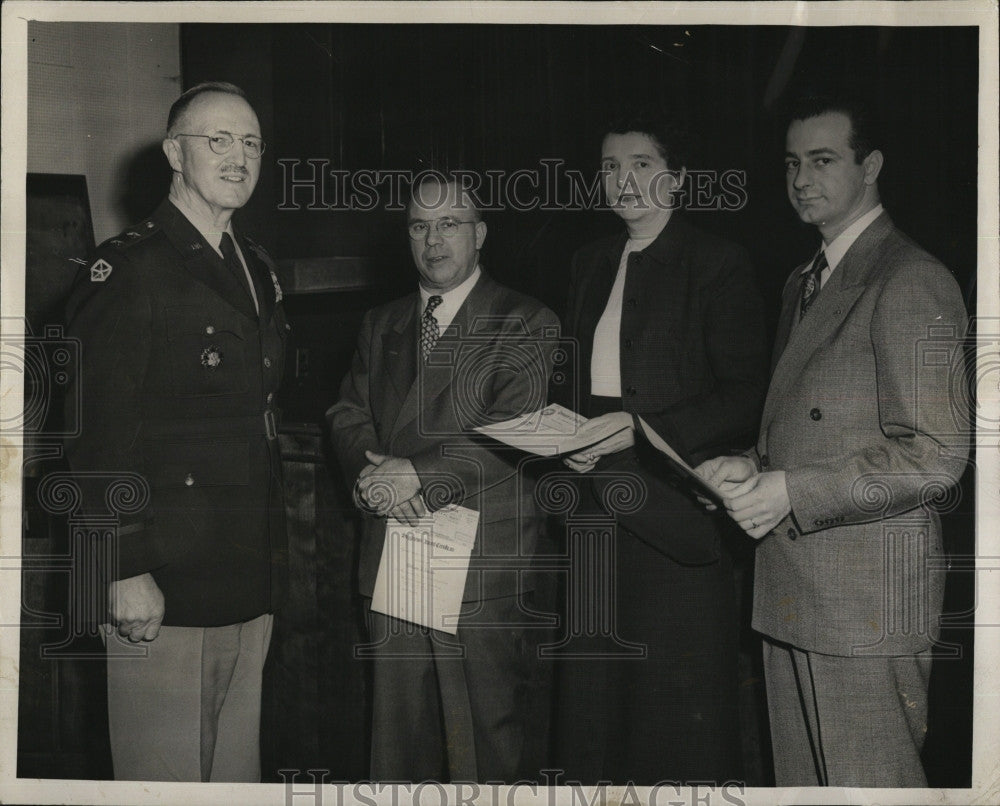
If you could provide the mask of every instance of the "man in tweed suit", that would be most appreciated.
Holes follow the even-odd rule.
[[[787,131],[785,164],[788,195],[801,219],[818,227],[823,243],[816,257],[794,271],[785,285],[771,381],[756,449],[750,456],[713,458],[697,470],[724,490],[728,512],[751,537],[758,539],[753,624],[764,636],[764,660],[777,785],[927,786],[919,754],[926,729],[928,679],[943,597],[943,575],[929,569],[928,559],[943,552],[940,522],[928,499],[959,481],[968,448],[949,396],[953,367],[960,367],[966,314],[957,284],[945,267],[896,229],[880,202],[877,180],[884,160],[871,135],[867,116],[854,103],[812,98],[795,108]],[[922,343],[933,343],[938,359],[922,359]]]

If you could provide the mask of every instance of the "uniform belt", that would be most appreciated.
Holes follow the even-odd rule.
[[[148,420],[143,423],[142,434],[148,437],[208,437],[231,436],[251,436],[262,435],[272,440],[277,437],[277,417],[274,410],[269,409],[260,414],[238,417],[162,420]]]

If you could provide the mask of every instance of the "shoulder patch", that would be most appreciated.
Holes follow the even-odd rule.
[[[127,248],[146,239],[149,236],[159,230],[158,224],[151,220],[147,220],[137,225],[126,230],[101,244],[102,248],[109,247],[120,249]]]
[[[105,282],[112,272],[113,268],[105,259],[99,258],[90,268],[90,278],[91,282]]]

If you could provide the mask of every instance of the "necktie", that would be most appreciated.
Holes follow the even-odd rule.
[[[443,301],[442,297],[438,295],[434,295],[429,297],[426,307],[421,318],[420,345],[422,358],[425,362],[437,341],[439,336],[438,323],[437,319],[433,316],[433,312]]]
[[[255,295],[250,288],[248,283],[249,279],[246,271],[239,257],[236,252],[235,245],[229,233],[226,232],[221,235],[220,249],[227,265],[234,274],[240,284],[247,292],[256,303]]]
[[[821,273],[828,265],[824,249],[820,250],[805,277],[802,287],[800,306],[800,317],[804,317],[810,307],[820,292],[821,284]]]

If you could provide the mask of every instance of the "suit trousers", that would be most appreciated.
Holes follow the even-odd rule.
[[[113,627],[106,627],[110,742],[116,780],[258,783],[260,779],[259,736],[262,670],[270,642],[273,616],[267,613],[247,622],[208,628],[164,626],[154,641],[132,644],[118,636]]]
[[[537,648],[544,630],[520,626],[531,616],[521,608],[522,597],[513,596],[465,603],[456,636],[404,622],[366,608],[370,640],[369,649],[374,655],[371,778],[376,781],[508,782],[538,778],[547,738],[549,670],[539,662]]]
[[[765,638],[762,647],[776,781],[776,786],[927,787],[920,754],[927,728],[927,700],[931,663],[931,650],[914,655],[881,657],[824,655]]]

